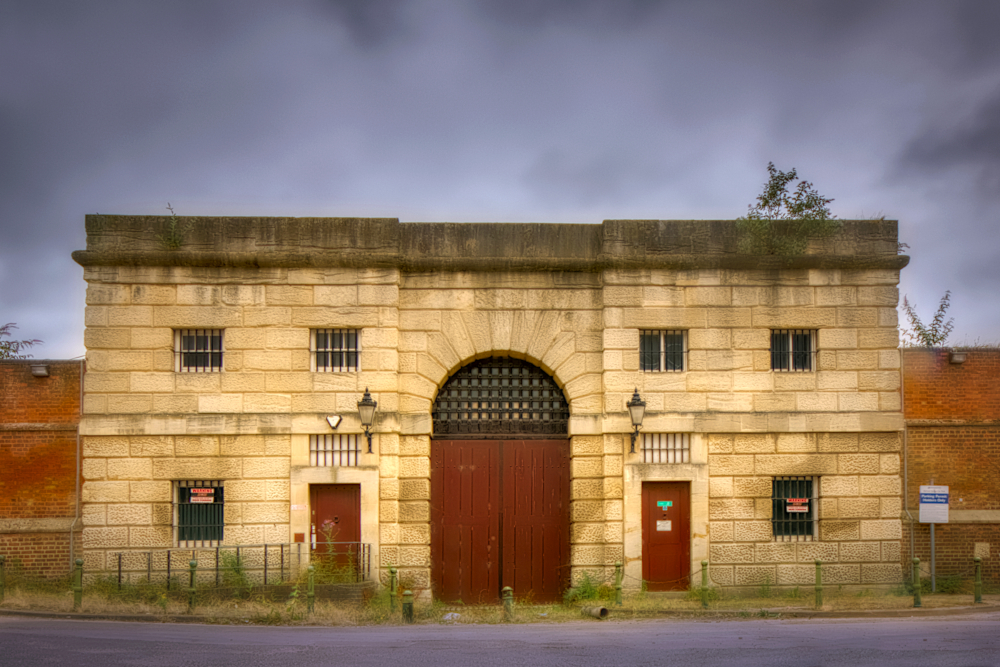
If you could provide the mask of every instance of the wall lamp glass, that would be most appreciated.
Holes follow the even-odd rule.
[[[367,387],[362,400],[358,402],[358,409],[361,423],[364,428],[368,446],[368,453],[372,453],[372,435],[370,429],[373,423],[375,413],[377,406],[377,402],[373,400]]]
[[[632,425],[634,429],[631,435],[631,446],[630,453],[635,453],[635,444],[639,430],[643,421],[646,404],[640,397],[636,388],[630,401],[626,404],[629,411]]]

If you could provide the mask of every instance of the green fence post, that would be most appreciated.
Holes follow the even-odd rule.
[[[701,603],[703,608],[708,608],[708,570],[709,564],[707,560],[703,560],[701,563],[702,567],[701,574]]]
[[[5,555],[0,555],[0,603],[4,602],[5,592],[5,562],[6,558]]]
[[[922,607],[920,574],[919,570],[920,558],[913,558],[912,561],[913,568],[912,575],[912,582],[914,593],[914,603],[913,605],[916,609]]]
[[[188,612],[193,613],[195,605],[196,587],[196,577],[197,561],[193,559],[189,562],[190,573],[189,576],[188,599]]]
[[[975,567],[975,577],[974,600],[975,603],[982,603],[982,588],[981,565],[981,557],[974,557]],[[0,600],[2,600],[2,592],[0,592]],[[0,591],[2,591],[2,587],[0,587]]]
[[[622,606],[623,602],[622,595],[623,565],[621,561],[617,561],[615,564],[615,602],[616,606]]]
[[[83,582],[83,564],[84,562],[82,558],[78,558],[75,562],[74,581],[73,587],[74,596],[73,611],[79,611],[82,602]]]
[[[413,593],[409,590],[404,590],[402,594],[402,614],[404,622],[412,624],[414,621],[414,616]]]
[[[390,565],[389,569],[390,577],[390,610],[393,614],[396,610],[398,593],[398,587],[397,570],[394,566]]]
[[[308,613],[312,614],[314,610],[315,594],[315,567],[311,564],[308,568],[308,579],[307,602]]]
[[[503,605],[504,619],[507,623],[513,620],[513,589],[509,586],[505,586],[502,590],[502,599]]]

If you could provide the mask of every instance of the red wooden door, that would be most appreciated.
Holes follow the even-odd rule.
[[[360,507],[360,484],[321,484],[310,486],[311,532],[311,544],[313,552],[327,565],[342,568],[356,566],[361,534]]]
[[[436,596],[441,600],[474,603],[496,602],[503,586],[511,586],[518,597],[529,596],[538,601],[559,600],[568,581],[569,543],[568,517],[569,503],[569,471],[568,440],[473,441],[433,440],[432,444],[431,499],[432,581]]]
[[[511,586],[518,597],[526,596],[538,601],[555,601],[560,599],[568,579],[569,547],[568,541],[569,465],[566,440],[523,440],[503,442],[503,526],[502,539],[503,561],[502,586]]]
[[[498,598],[500,567],[499,551],[500,479],[498,442],[492,441],[438,441],[432,446],[431,505],[432,582],[438,598],[449,601],[462,601],[469,604],[493,602]]]
[[[690,563],[690,486],[688,482],[648,482],[642,484],[642,507],[643,577],[650,591],[685,590],[689,587]]]

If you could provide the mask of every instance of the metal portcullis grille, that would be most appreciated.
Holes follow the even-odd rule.
[[[813,371],[815,367],[815,347],[816,330],[771,330],[771,367],[774,371],[797,372],[804,372]]]
[[[690,434],[683,433],[679,434],[671,433],[643,433],[643,463],[666,463],[670,464],[690,462]]]
[[[817,499],[815,495],[816,477],[776,477],[772,483],[772,523],[774,539],[778,541],[813,541],[816,536],[816,528]]]
[[[325,434],[325,435],[310,435],[310,466],[357,466],[359,461],[359,437],[355,434]]]
[[[224,524],[224,488],[222,482],[217,480],[177,481],[177,502],[175,506],[178,545],[196,547],[216,545],[223,540]]]
[[[640,370],[650,372],[680,372],[684,370],[684,362],[686,349],[685,330],[645,330],[640,332]]]
[[[311,331],[311,339],[313,355],[314,370],[318,372],[354,372],[360,370],[360,342],[359,329],[316,329]]]
[[[175,370],[179,372],[218,372],[222,370],[223,352],[223,329],[189,329],[175,331]]]
[[[483,435],[566,435],[570,410],[562,391],[550,376],[539,368],[525,361],[504,357],[492,357],[473,362],[456,372],[439,391],[433,410],[433,427],[435,436],[476,434]]]

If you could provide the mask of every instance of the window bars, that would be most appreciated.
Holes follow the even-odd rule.
[[[359,466],[359,438],[357,434],[324,434],[324,435],[310,435],[310,465],[327,467],[336,466]]]
[[[199,480],[197,481],[177,481],[176,486],[175,523],[177,545],[187,547],[215,546],[223,540],[224,524],[224,493],[223,482],[216,480]]]
[[[640,370],[650,372],[680,372],[685,370],[686,342],[686,332],[682,330],[645,330],[640,332]]]
[[[679,434],[673,433],[643,433],[643,463],[690,463],[690,434],[684,433]]]
[[[773,371],[796,372],[806,372],[815,370],[815,348],[816,330],[798,330],[791,329],[787,330],[771,330],[771,367]]]
[[[223,351],[223,329],[186,329],[184,330],[175,330],[175,342],[174,346],[175,360],[175,372],[218,372],[222,371]]]
[[[316,329],[311,331],[311,343],[313,370],[319,372],[354,372],[360,370],[360,342],[359,329]]]
[[[775,477],[772,483],[772,525],[774,540],[779,541],[812,541],[817,538],[816,532],[817,500],[815,492],[817,487],[817,479],[813,477]]]

